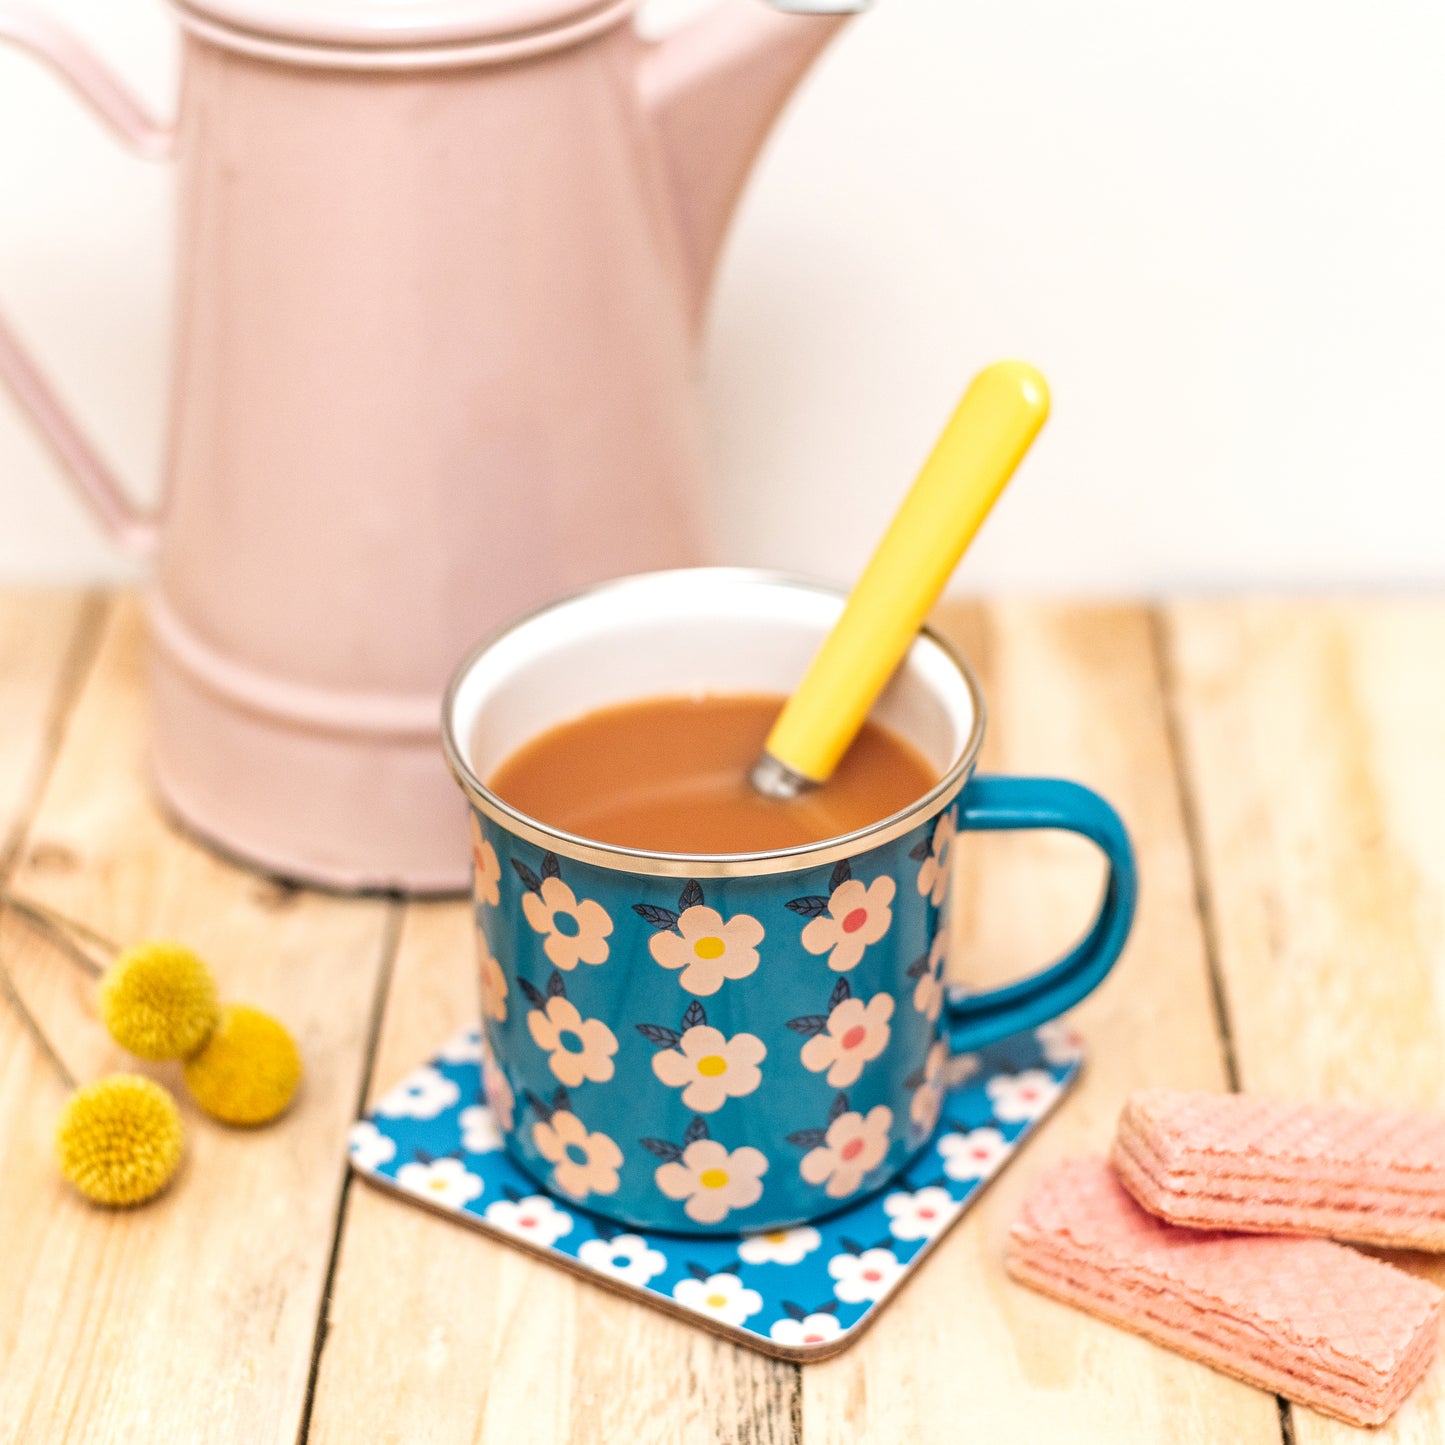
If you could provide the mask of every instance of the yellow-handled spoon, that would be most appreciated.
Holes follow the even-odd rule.
[[[1042,375],[1026,362],[1004,361],[990,366],[975,376],[800,684],[781,712],[749,777],[754,787],[767,796],[786,799],[829,780],[958,563],[1048,417],[1050,392]]]

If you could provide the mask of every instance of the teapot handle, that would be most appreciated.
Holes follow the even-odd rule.
[[[154,549],[156,520],[137,509],[3,317],[0,317],[0,376],[110,532],[127,550],[146,556]],[[144,159],[164,160],[172,155],[173,131],[153,118],[74,35],[42,13],[9,0],[0,0],[0,40],[12,43],[49,65],[84,100],[127,148]]]

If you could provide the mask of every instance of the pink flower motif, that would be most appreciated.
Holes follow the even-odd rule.
[[[611,1195],[620,1187],[618,1170],[623,1160],[622,1152],[611,1138],[600,1132],[589,1132],[576,1114],[563,1110],[553,1114],[549,1120],[538,1121],[533,1128],[532,1140],[539,1153],[553,1165],[552,1182],[558,1190],[580,1199],[588,1194]]]
[[[882,1162],[888,1150],[892,1111],[884,1105],[877,1105],[866,1116],[856,1111],[842,1113],[829,1124],[822,1144],[810,1150],[800,1162],[800,1174],[807,1183],[824,1186],[824,1192],[831,1198],[842,1198],[858,1191],[867,1175]]]
[[[843,1330],[835,1315],[825,1312],[818,1312],[797,1318],[785,1317],[775,1321],[770,1330],[770,1337],[775,1343],[792,1347],[816,1346],[838,1338]]]
[[[946,1133],[937,1141],[936,1148],[943,1161],[943,1169],[946,1176],[960,1182],[985,1179],[991,1176],[1009,1156],[1011,1147],[1000,1131],[990,1126],[983,1126],[964,1133]]]
[[[996,1075],[984,1085],[995,1116],[1002,1123],[1019,1123],[1039,1119],[1051,1108],[1061,1093],[1061,1086],[1046,1070],[1030,1069],[1015,1075]]]
[[[606,939],[613,929],[612,920],[600,904],[590,899],[578,900],[570,886],[554,875],[542,878],[538,891],[529,890],[522,896],[523,910],[529,926],[545,939],[543,947],[547,957],[557,968],[570,971],[580,962],[596,965],[605,961],[610,953]]]
[[[715,909],[704,905],[694,905],[684,910],[676,921],[677,933],[669,930],[654,934],[650,941],[650,950],[655,961],[665,968],[681,971],[678,981],[685,990],[696,996],[710,996],[720,989],[724,981],[745,978],[755,971],[759,963],[758,945],[764,936],[764,927],[754,917],[740,913],[727,920]]]
[[[904,1242],[936,1238],[960,1212],[961,1207],[945,1189],[932,1184],[913,1192],[897,1191],[888,1194],[883,1201],[883,1207],[890,1220],[889,1227],[891,1235]]]
[[[891,904],[896,890],[893,878],[883,875],[866,886],[858,879],[848,878],[833,889],[828,901],[828,913],[812,919],[803,929],[801,939],[804,949],[813,954],[829,953],[829,969],[840,972],[851,970],[860,962],[867,947],[881,940],[888,931],[892,920]]]
[[[665,1049],[653,1056],[653,1071],[669,1087],[682,1089],[681,1103],[695,1113],[711,1113],[722,1107],[728,1098],[741,1097],[756,1091],[761,1081],[760,1063],[768,1052],[760,1038],[748,1033],[737,1033],[730,1038],[716,1028],[701,1024],[683,1032],[675,1048]]]
[[[491,953],[485,937],[479,929],[477,933],[478,947],[481,958],[481,987],[483,1016],[502,1023],[506,1018],[509,987],[504,973],[499,963]]]
[[[934,907],[941,905],[948,890],[950,880],[952,845],[957,833],[957,823],[952,809],[939,816],[932,837],[929,855],[922,861],[917,880],[917,891],[922,895],[929,896]]]
[[[941,1013],[945,995],[944,974],[948,952],[948,939],[946,930],[940,928],[935,938],[928,955],[910,968],[910,974],[917,970],[917,980],[913,995],[913,1007],[931,1022],[936,1021]]]
[[[513,1128],[515,1104],[514,1092],[505,1074],[497,1064],[488,1050],[484,1050],[482,1060],[482,1087],[487,1103],[503,1132],[510,1132]]]
[[[563,996],[555,995],[546,999],[544,1007],[531,1010],[527,1016],[528,1029],[535,1043],[549,1055],[548,1062],[553,1075],[568,1088],[578,1087],[584,1080],[604,1082],[612,1078],[614,1073],[613,1057],[618,1047],[617,1039],[608,1026],[600,1020],[583,1018],[577,1008]]]
[[[834,1293],[841,1302],[854,1303],[877,1301],[885,1296],[903,1276],[904,1267],[890,1248],[874,1247],[857,1254],[841,1253],[829,1260],[828,1271],[834,1282]]]
[[[892,996],[880,992],[864,1003],[861,999],[846,997],[832,1008],[822,1029],[804,1044],[799,1057],[805,1068],[815,1073],[825,1071],[828,1084],[835,1088],[847,1088],[857,1081],[866,1063],[878,1057],[886,1047],[890,1036],[889,1022],[895,1009]]]
[[[946,1090],[945,1067],[949,1051],[946,1043],[939,1038],[931,1046],[923,1067],[921,1081],[913,1094],[910,1106],[911,1121],[921,1136],[929,1135],[937,1124]]]
[[[684,1211],[694,1221],[705,1224],[717,1224],[731,1212],[751,1206],[762,1196],[762,1180],[769,1162],[759,1149],[747,1145],[731,1151],[711,1138],[700,1138],[688,1144],[679,1157],[660,1166],[655,1172],[655,1182],[662,1193],[672,1200],[685,1200]]]
[[[501,872],[496,853],[490,842],[484,837],[477,814],[472,813],[469,818],[474,867],[473,891],[475,904],[496,906],[500,899],[499,887]]]

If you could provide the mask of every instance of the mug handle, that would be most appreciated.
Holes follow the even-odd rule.
[[[1077,783],[1059,779],[975,775],[961,793],[959,831],[1005,831],[1053,829],[1077,833],[1092,841],[1104,854],[1110,869],[1099,911],[1080,943],[1059,961],[1019,981],[948,1004],[947,1021],[952,1051],[966,1052],[1046,1022],[1074,1006],[1096,988],[1117,961],[1130,931],[1138,893],[1134,852],[1123,823],[1111,805],[1093,791]]]

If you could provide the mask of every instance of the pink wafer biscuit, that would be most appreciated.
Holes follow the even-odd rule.
[[[1176,1224],[1247,1232],[1308,1234],[1396,1248],[1445,1251],[1445,1118],[1315,1104],[1291,1105],[1242,1096],[1151,1090],[1130,1095],[1120,1118],[1112,1159],[1124,1184],[1144,1208]]]
[[[1389,1417],[1423,1376],[1436,1350],[1442,1295],[1431,1284],[1343,1246],[1319,1239],[1210,1233],[1173,1228],[1138,1207],[1103,1159],[1079,1159],[1057,1166],[1031,1193],[1009,1237],[1007,1263],[1010,1273],[1029,1285],[1239,1378],[1356,1425],[1376,1425]]]

